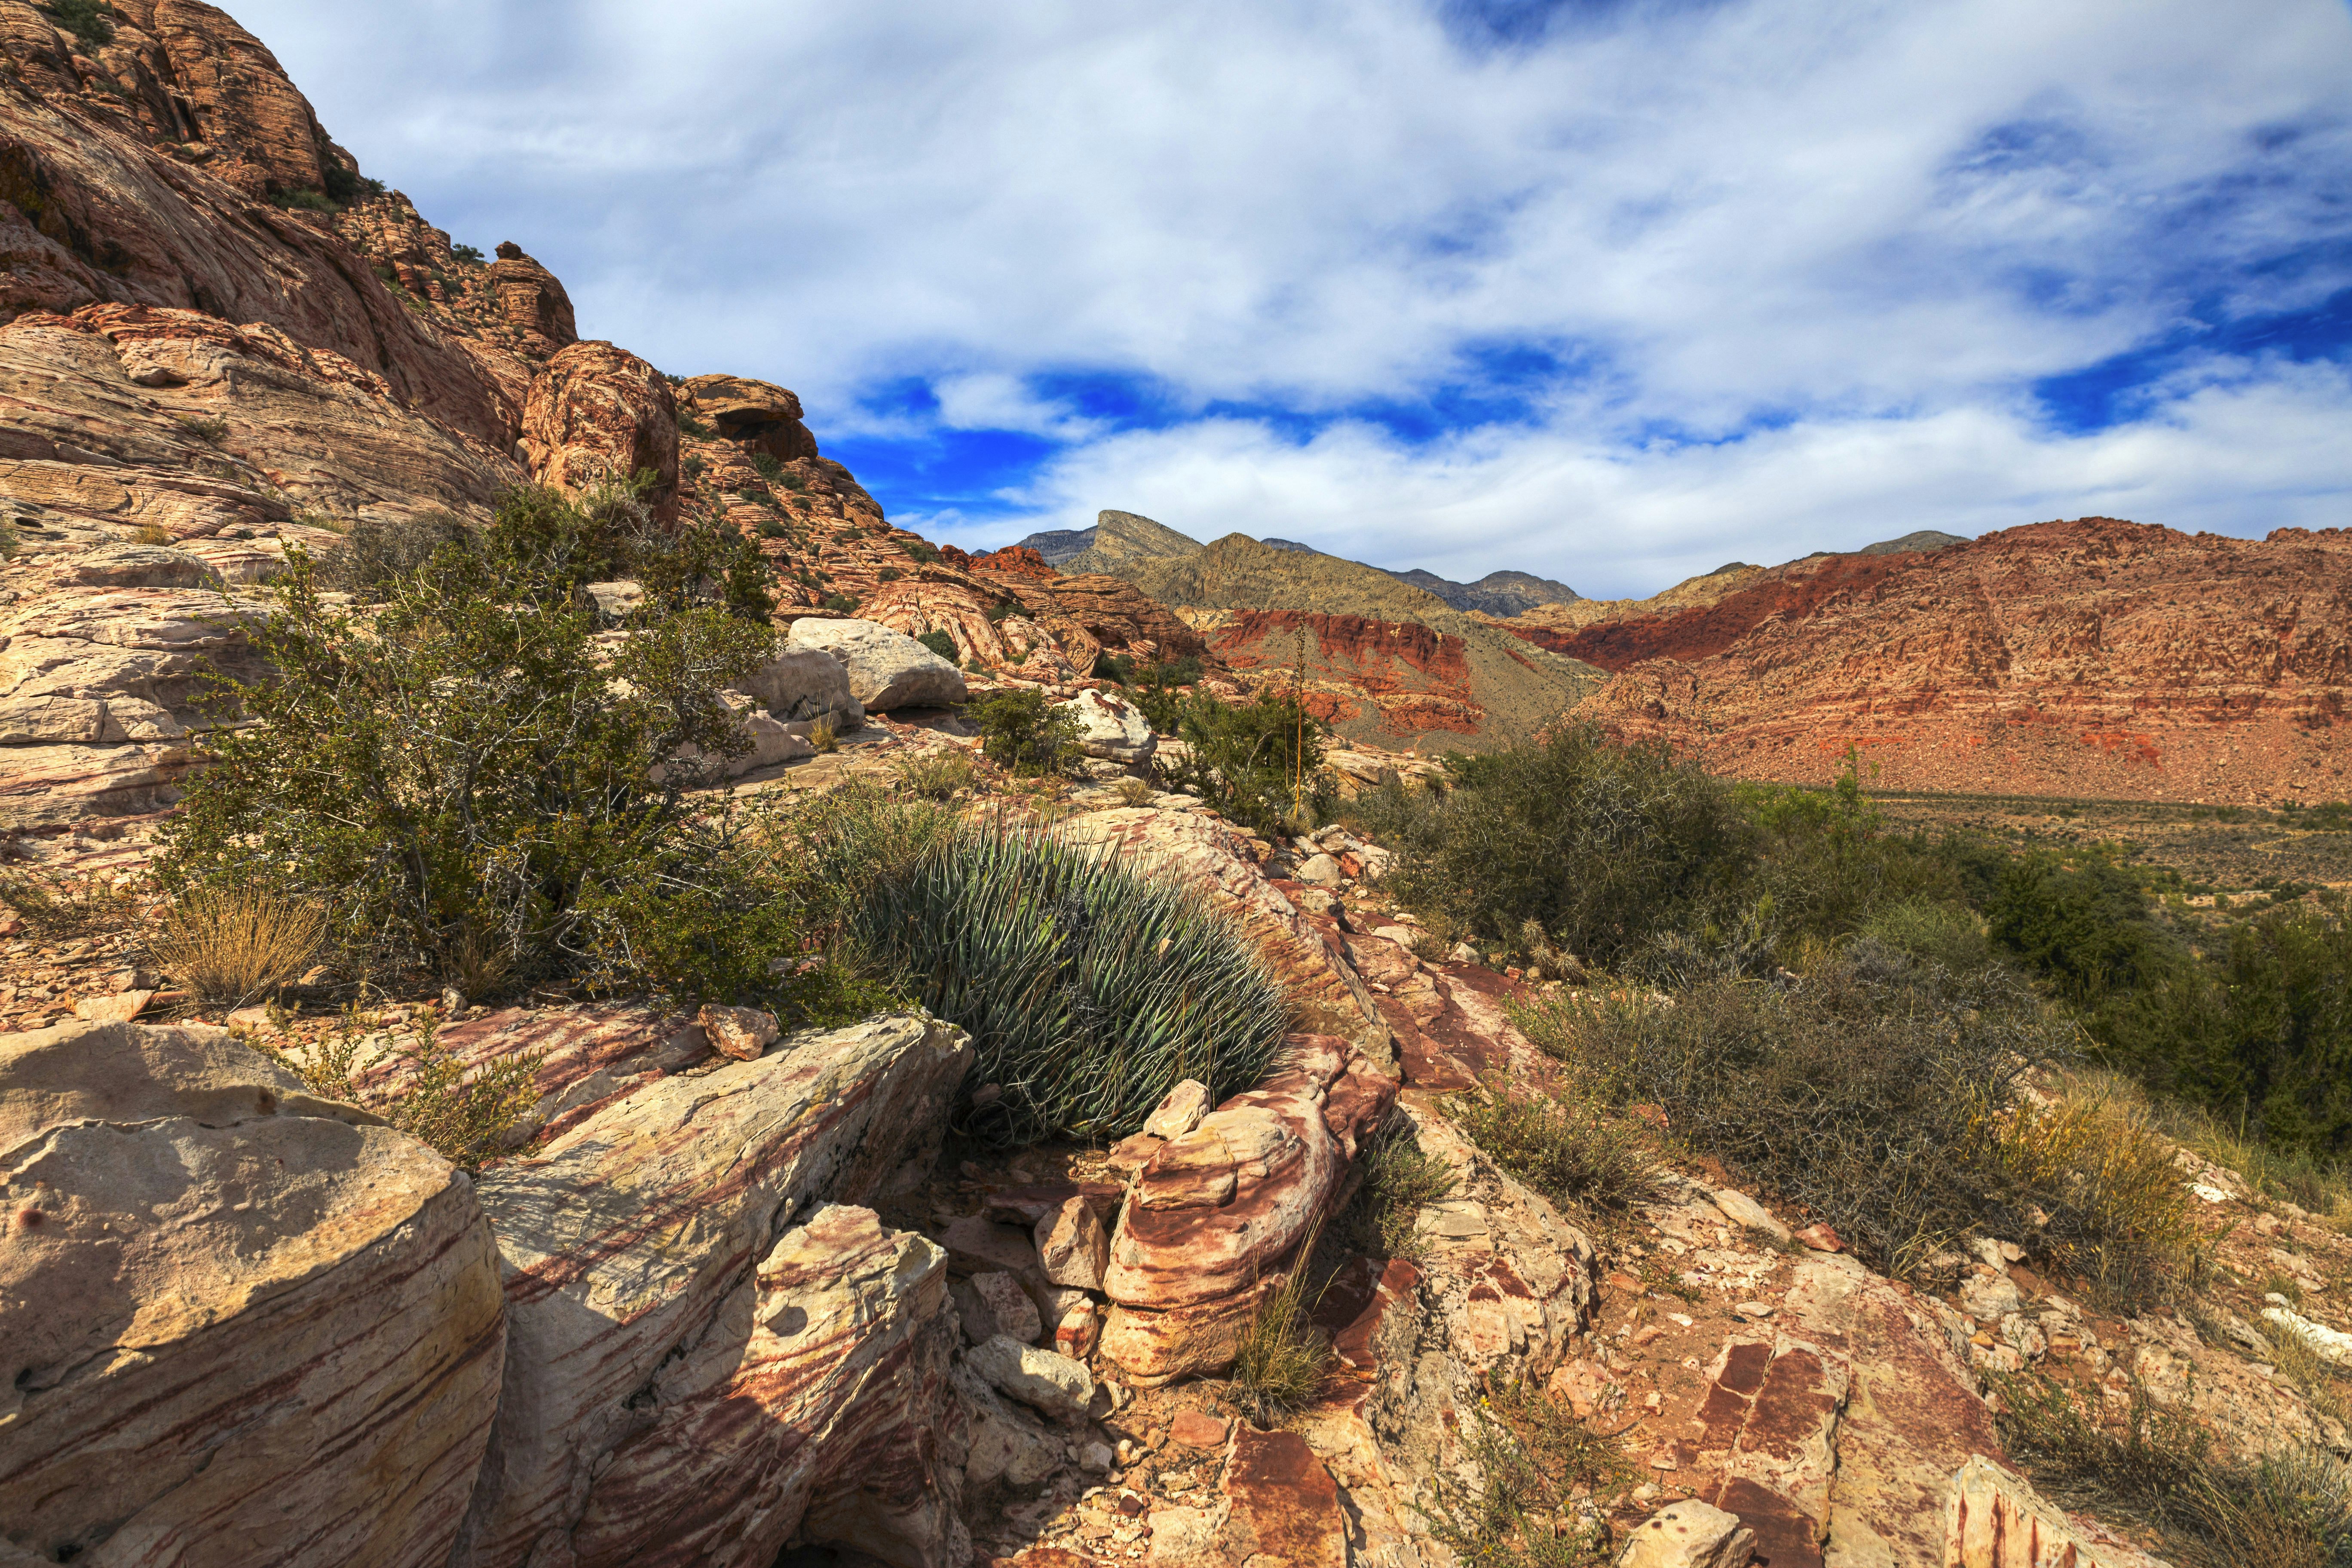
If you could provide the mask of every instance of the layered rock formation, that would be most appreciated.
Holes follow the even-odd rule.
[[[2352,534],[2281,529],[2261,542],[2194,535],[2105,518],[2011,529],[1932,552],[1826,557],[1766,572],[1710,603],[1589,626],[1559,645],[1619,673],[1578,710],[1629,735],[1665,737],[1736,776],[1816,783],[1834,775],[1851,749],[1878,784],[1897,788],[2224,801],[2340,798],[2349,787],[2339,734],[2352,682]]]

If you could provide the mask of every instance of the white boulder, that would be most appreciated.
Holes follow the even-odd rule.
[[[867,620],[803,617],[793,624],[786,652],[824,652],[836,657],[844,667],[851,695],[868,711],[910,707],[942,706],[963,701],[967,693],[963,674],[952,664],[905,634]]]
[[[1150,761],[1157,748],[1157,740],[1140,710],[1120,696],[1087,688],[1070,700],[1057,705],[1059,710],[1076,718],[1082,727],[1076,746],[1086,756],[1128,764]]]

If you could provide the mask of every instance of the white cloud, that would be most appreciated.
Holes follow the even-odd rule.
[[[1464,51],[1422,0],[1007,0],[980,7],[923,0],[680,1],[654,12],[616,0],[428,0],[401,5],[244,0],[236,14],[278,50],[332,131],[463,239],[515,238],[565,277],[583,324],[682,374],[725,367],[796,387],[822,439],[926,427],[861,405],[910,378],[930,385],[947,428],[1014,430],[1067,445],[1027,492],[1059,520],[1171,489],[1212,511],[1365,521],[1412,559],[1654,587],[1644,574],[1933,526],[1961,531],[2137,501],[2237,532],[2346,489],[2345,460],[2308,426],[2343,412],[2340,375],[2257,367],[2206,392],[2168,386],[2136,426],[2076,438],[2037,429],[2020,389],[2149,341],[2196,310],[2298,309],[2347,284],[2352,12],[2337,0],[1775,0],[1620,13],[1526,48]],[[1412,448],[1345,423],[1302,445],[1224,419],[1125,435],[1033,389],[1055,372],[1106,373],[1145,380],[1181,415],[1221,400],[1325,414],[1480,381],[1472,350],[1549,348],[1590,369],[1583,384],[1537,388],[1536,419]],[[1532,556],[1566,531],[1589,531],[1599,554]],[[1748,432],[1759,418],[1780,428],[1720,447],[1657,441]],[[2241,410],[2233,441],[2198,445]]]

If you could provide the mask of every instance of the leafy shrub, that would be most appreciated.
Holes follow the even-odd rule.
[[[85,47],[93,49],[107,47],[113,39],[112,7],[98,0],[48,0],[38,7],[41,12],[76,37]]]
[[[677,426],[681,435],[698,440],[714,440],[719,437],[716,428],[688,412],[680,411],[677,416]]]
[[[1098,677],[1113,679],[1126,689],[1155,733],[1173,735],[1178,730],[1186,706],[1181,689],[1198,681],[1202,673],[1201,661],[1194,656],[1139,665],[1130,655],[1107,654],[1097,659],[1093,672]]]
[[[1604,1000],[1548,999],[1518,1010],[1519,1025],[1540,1047],[1570,1062],[1616,1100],[1654,1101],[1667,1111],[1677,1137],[1737,1166],[1832,1225],[1885,1273],[1937,1279],[1949,1270],[1934,1260],[1959,1239],[1980,1231],[2028,1245],[2110,1298],[2135,1302],[2160,1297],[2196,1263],[2180,1226],[2177,1176],[2153,1136],[2121,1119],[2069,1112],[2052,1121],[2024,1108],[2020,1081],[2029,1062],[2050,1059],[2065,1043],[2062,1027],[2019,982],[1997,969],[1958,976],[1871,942],[1863,942],[1788,990],[1751,981],[1708,980],[1665,1002],[1634,994]],[[2112,1149],[2084,1133],[2103,1124]],[[2049,1221],[2036,1227],[2027,1216],[2037,1206]]]
[[[735,584],[694,572],[694,541],[663,560],[659,534],[625,538],[626,497],[578,507],[547,492],[519,490],[501,498],[494,521],[467,548],[443,544],[417,569],[386,580],[382,608],[363,617],[326,605],[308,559],[295,551],[252,640],[278,673],[268,682],[218,681],[223,699],[262,722],[207,738],[211,766],[193,781],[181,816],[167,827],[160,879],[177,892],[260,884],[327,911],[331,938],[352,969],[448,973],[467,947],[501,949],[519,980],[567,972],[604,985],[649,984],[725,1000],[772,989],[766,960],[797,946],[772,888],[773,872],[738,853],[746,837],[730,809],[706,810],[687,793],[749,743],[717,691],[770,658],[774,633],[736,601]],[[626,557],[647,589],[625,645],[605,660],[593,605],[579,590]]]
[[[452,253],[455,259],[460,262],[474,265],[483,264],[486,260],[485,253],[478,247],[468,244],[460,243],[452,245]]]
[[[327,921],[317,906],[289,899],[264,886],[193,888],[173,902],[148,946],[156,964],[205,1004],[236,1008],[273,994],[299,978],[313,963],[326,938]]]
[[[1177,728],[1191,748],[1191,758],[1176,773],[1181,786],[1193,790],[1231,818],[1264,834],[1303,832],[1327,819],[1337,800],[1336,786],[1322,765],[1324,725],[1308,712],[1296,694],[1264,694],[1249,704],[1230,706],[1201,693],[1182,708]]]
[[[1188,1077],[1208,1085],[1213,1101],[1259,1080],[1278,1052],[1287,1016],[1285,1000],[1244,933],[1190,890],[1034,830],[1004,824],[958,829],[936,816],[849,798],[805,830],[803,851],[814,877],[840,879],[839,928],[885,979],[974,1035],[973,1082],[999,1086],[995,1097],[968,1111],[966,1131],[1008,1144],[1057,1137],[1108,1142],[1133,1132],[1171,1088]]]
[[[330,159],[323,172],[323,193],[332,203],[346,205],[362,199],[383,195],[386,188],[381,180],[362,175],[356,171]]]
[[[268,199],[282,209],[316,211],[331,216],[341,212],[341,206],[319,189],[294,189],[272,192]]]
[[[1074,713],[1050,701],[1043,690],[1034,688],[1009,688],[987,698],[971,710],[982,738],[982,752],[996,765],[1021,775],[1057,774],[1071,763],[1085,727]]]
[[[903,574],[895,568],[884,567],[877,572],[877,576],[878,582],[887,583],[900,580]]]
[[[1000,602],[990,605],[984,612],[985,618],[992,625],[999,623],[1007,617],[1020,613],[1021,607],[1015,605]]]
[[[771,483],[781,481],[785,472],[782,462],[772,454],[764,451],[754,451],[750,458],[750,462],[754,470],[762,479]]]
[[[229,433],[229,426],[225,419],[216,416],[182,420],[182,426],[189,435],[201,441],[216,447],[226,440]]]
[[[782,521],[772,519],[765,519],[759,522],[755,531],[760,537],[769,539],[784,539],[790,537],[790,531]]]
[[[900,539],[897,542],[903,552],[919,563],[935,563],[940,559],[940,553],[936,546],[919,539]]]
[[[1726,786],[1660,746],[1614,744],[1591,727],[1562,726],[1541,743],[1449,760],[1449,786],[1441,792],[1412,792],[1394,780],[1360,798],[1359,812],[1400,854],[1383,886],[1423,918],[1441,910],[1475,937],[1513,943],[1531,919],[1566,952],[1609,966],[1643,949],[1661,931],[1695,928],[1733,910],[1754,868],[1754,835]]]
[[[2165,1537],[2166,1556],[2188,1568],[2346,1568],[2352,1563],[2352,1472],[2323,1451],[2284,1452],[2247,1464],[2226,1460],[2214,1452],[2214,1436],[2186,1412],[2158,1409],[2137,1384],[2119,1431],[2084,1415],[2067,1384],[2035,1373],[1995,1378],[2000,1397],[1995,1418],[2004,1445],[2054,1501],[2150,1524]]]
[[[1777,918],[1789,931],[1827,939],[1858,930],[1874,910],[1892,903],[1959,902],[1965,896],[1959,877],[1948,857],[1923,837],[1891,834],[1876,806],[1864,795],[1850,752],[1846,768],[1830,789],[1748,784],[1735,787],[1734,796],[1756,834],[1758,892],[1771,899]]]
[[[824,597],[821,607],[837,616],[853,616],[859,607],[859,600],[847,595],[836,593]]]
[[[944,630],[934,630],[920,634],[914,640],[939,657],[952,664],[960,662],[961,653],[952,636]]]
[[[1980,971],[1994,963],[1993,950],[1981,920],[1962,904],[1908,900],[1878,909],[1861,923],[1861,934],[1876,942],[1955,973]]]
[[[362,1077],[391,1058],[405,1062],[412,1069],[397,1095],[381,1107],[392,1125],[468,1172],[478,1172],[486,1160],[502,1152],[516,1123],[538,1103],[537,1075],[545,1053],[516,1051],[470,1069],[437,1043],[437,1026],[424,1018],[410,1026],[406,1042],[389,1044],[363,1061],[360,1053],[368,1035],[360,1016],[348,1010],[336,1033],[298,1053],[260,1047],[321,1096],[352,1104],[362,1100]]]

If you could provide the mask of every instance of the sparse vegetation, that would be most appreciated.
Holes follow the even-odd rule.
[[[146,523],[134,529],[131,536],[133,542],[152,546],[168,546],[175,542],[173,535],[159,524]]]
[[[478,1172],[486,1161],[504,1152],[516,1123],[538,1102],[536,1080],[544,1052],[509,1052],[470,1068],[438,1043],[436,1024],[422,1017],[406,1026],[404,1042],[372,1033],[366,1020],[355,1010],[347,1010],[337,1031],[301,1051],[281,1051],[264,1042],[254,1042],[323,1097],[357,1104],[367,1098],[362,1087],[362,1077],[390,1064],[404,1068],[396,1093],[385,1098],[382,1106],[391,1124],[468,1172]],[[362,1061],[361,1052],[372,1038],[385,1040]]]
[[[469,244],[457,243],[451,247],[453,257],[457,261],[469,265],[480,265],[486,262],[485,253],[478,247]]]
[[[972,787],[977,773],[970,756],[959,749],[948,748],[926,752],[899,764],[896,772],[900,786],[914,795],[929,800],[944,801]]]
[[[1141,779],[1129,777],[1119,780],[1114,788],[1114,794],[1123,805],[1131,808],[1145,806],[1157,797],[1159,792],[1149,783]]]
[[[1606,1438],[1578,1422],[1538,1390],[1523,1382],[1490,1387],[1465,1434],[1475,1480],[1469,1484],[1441,1471],[1433,1510],[1422,1511],[1432,1533],[1467,1568],[1592,1568],[1611,1556],[1609,1527],[1598,1514],[1580,1515],[1574,1507],[1579,1496],[1625,1479],[1625,1459]]]
[[[314,211],[331,216],[341,212],[341,206],[320,189],[281,189],[271,192],[269,197],[272,204],[283,209]]]
[[[1242,1333],[1223,1398],[1257,1426],[1267,1426],[1307,1404],[1320,1388],[1333,1357],[1328,1341],[1310,1318],[1320,1294],[1308,1295],[1309,1267],[1319,1237],[1319,1226],[1300,1243],[1294,1263],[1281,1283],[1260,1300]]]
[[[1381,1258],[1415,1258],[1425,1251],[1416,1231],[1416,1219],[1423,1207],[1449,1196],[1456,1184],[1448,1167],[1420,1151],[1412,1119],[1401,1111],[1396,1111],[1362,1144],[1359,1159],[1361,1184],[1341,1218],[1339,1236],[1351,1250]]]
[[[156,964],[205,1005],[234,1009],[271,995],[300,978],[315,963],[327,937],[327,919],[315,903],[289,897],[265,885],[190,889],[174,900],[148,944]]]
[[[206,444],[217,447],[225,441],[229,433],[229,426],[224,418],[209,416],[184,420],[181,422],[184,429],[194,438]]]
[[[37,8],[87,48],[101,48],[111,43],[113,37],[113,8],[100,0],[47,0]]]
[[[833,754],[839,751],[839,738],[831,715],[818,717],[813,723],[807,736],[812,746],[819,754]]]
[[[2212,1436],[2185,1413],[2158,1409],[2137,1384],[2120,1428],[2104,1426],[2083,1412],[2068,1384],[2028,1373],[2000,1379],[1999,1425],[2004,1444],[2053,1500],[2150,1524],[2163,1535],[2167,1557],[2186,1568],[2344,1568],[2352,1563],[2352,1472],[2325,1451],[2286,1452],[2245,1464],[2218,1456]]]
[[[443,546],[469,549],[476,531],[464,519],[445,510],[429,511],[391,518],[362,516],[352,523],[341,542],[322,553],[315,563],[315,579],[320,588],[350,593],[364,600],[379,600],[389,586],[424,567]]]
[[[13,910],[34,935],[46,941],[70,940],[121,926],[132,919],[137,900],[133,888],[107,874],[93,871],[60,872],[0,859],[0,905]]]
[[[844,594],[836,593],[825,596],[822,602],[822,607],[835,616],[854,616],[860,606],[860,602],[853,596]]]
[[[914,640],[939,657],[952,664],[960,662],[961,655],[953,637],[944,630],[932,630],[919,635]]]
[[[983,752],[991,762],[1014,774],[1035,776],[1057,774],[1071,764],[1083,727],[1076,716],[1052,702],[1040,689],[1010,687],[983,700],[971,710],[982,734]]]
[[[1498,1086],[1454,1097],[1447,1101],[1447,1115],[1497,1164],[1559,1205],[1601,1214],[1624,1211],[1654,1190],[1654,1159],[1633,1122],[1612,1114],[1597,1097],[1570,1090],[1562,1100],[1531,1091],[1526,1085]]]

